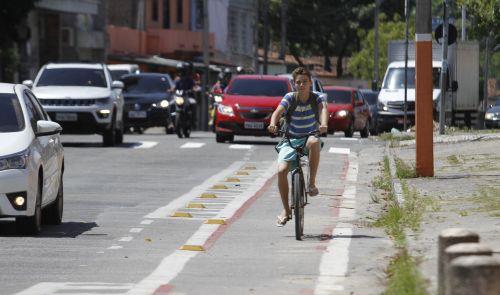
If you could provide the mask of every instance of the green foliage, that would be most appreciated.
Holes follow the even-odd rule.
[[[395,156],[396,176],[401,179],[412,178],[418,177],[417,176],[416,170],[414,166],[414,165],[406,163],[403,159],[396,157]]]
[[[467,13],[469,20],[472,16],[472,25],[469,26],[469,32],[471,33],[471,37],[479,39],[490,34],[498,41],[500,40],[500,1],[496,0],[457,0],[456,2],[458,7],[465,4],[467,11]]]
[[[397,295],[401,294],[412,295],[422,295],[427,294],[425,287],[425,281],[419,272],[417,266],[415,259],[410,255],[406,249],[403,249],[392,259],[387,270],[386,271],[389,277],[386,291],[382,294],[389,295]]]
[[[361,50],[353,54],[349,60],[348,69],[351,74],[355,77],[363,79],[370,80],[373,78],[374,59],[374,34],[375,36],[374,29],[368,30],[370,31],[358,30],[358,37],[363,41]],[[405,38],[405,22],[400,20],[398,15],[392,20],[387,20],[385,16],[381,14],[379,25],[379,76],[380,81],[384,75],[387,65],[387,50],[388,42],[392,40],[400,40]],[[411,41],[414,31],[413,25],[410,25],[409,36]]]

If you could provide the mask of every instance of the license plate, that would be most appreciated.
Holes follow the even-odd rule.
[[[252,122],[247,121],[245,122],[244,123],[244,127],[247,129],[264,129],[264,122]]]
[[[129,111],[128,116],[130,118],[146,118],[147,116],[147,112],[145,111]]]
[[[78,120],[78,117],[76,113],[56,113],[55,119],[56,121],[60,121],[73,122]]]

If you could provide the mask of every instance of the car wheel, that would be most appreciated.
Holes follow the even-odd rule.
[[[166,122],[165,129],[165,133],[168,134],[173,134],[174,132],[174,127],[172,123],[171,118],[168,118]]]
[[[373,124],[371,124],[371,128],[372,127],[370,131],[370,135],[374,136],[377,135],[378,135],[379,131],[378,123],[376,122]]]
[[[115,143],[117,144],[121,144],[123,143],[124,135],[124,131],[123,122],[117,130],[116,128],[115,135]]]
[[[369,135],[369,122],[367,119],[364,127],[360,132],[361,137],[363,138],[367,138]]]
[[[63,187],[63,175],[61,174],[60,186],[59,187],[57,196],[55,201],[50,206],[43,210],[43,219],[42,219],[45,224],[56,225],[57,225],[61,224],[63,215],[64,200]]]
[[[39,179],[38,189],[36,198],[35,202],[35,206],[34,215],[29,217],[16,217],[16,226],[17,230],[25,234],[30,234],[37,235],[41,232],[42,216],[41,202],[42,194],[43,180]]]
[[[112,123],[109,129],[104,131],[103,136],[103,145],[107,147],[109,146],[113,146],[115,145],[116,133],[115,124],[116,124],[114,116],[112,119]]]
[[[187,127],[183,129],[183,133],[184,137],[188,138],[190,137],[191,129],[190,127]]]
[[[219,143],[224,143],[226,140],[226,136],[222,134],[218,133],[216,133],[216,142]]]
[[[226,138],[228,142],[233,143],[234,141],[234,135],[228,135]]]
[[[345,137],[348,137],[349,138],[353,136],[354,130],[354,122],[352,121],[349,126],[347,130],[344,131]]]

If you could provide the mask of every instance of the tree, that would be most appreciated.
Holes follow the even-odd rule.
[[[469,31],[472,38],[481,39],[491,34],[498,44],[500,41],[500,0],[457,0],[457,6],[465,5],[466,7],[468,16],[472,19],[473,26],[470,26]]]
[[[348,68],[349,72],[355,77],[367,80],[372,80],[373,76],[374,60],[373,56],[374,48],[374,29],[372,29],[367,32],[362,30],[358,30],[358,36],[363,42],[362,49],[352,55],[349,61]],[[387,21],[386,17],[383,13],[380,17],[379,30],[379,77],[383,77],[388,62],[387,59],[387,46],[390,40],[400,40],[405,38],[405,24],[403,20],[402,22],[397,14],[392,21]],[[414,36],[414,30],[413,26],[410,26],[410,36]]]
[[[16,1],[1,1],[0,4],[0,80],[4,82],[12,82],[14,78],[13,76],[18,64],[19,59],[16,47],[16,42],[20,41],[19,39],[20,33],[18,30],[20,23],[25,20],[30,10],[34,7],[34,3],[39,0],[18,0]]]

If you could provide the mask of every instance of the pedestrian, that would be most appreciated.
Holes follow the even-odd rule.
[[[326,97],[321,93],[311,91],[312,81],[310,72],[301,66],[293,71],[292,75],[298,91],[288,93],[284,96],[276,110],[273,112],[268,130],[271,134],[276,134],[278,130],[278,122],[284,113],[289,119],[287,126],[287,132],[291,138],[290,140],[293,146],[304,144],[305,140],[305,152],[309,158],[309,196],[315,196],[319,193],[316,184],[316,176],[320,158],[320,152],[322,143],[318,135],[306,137],[312,132],[316,131],[320,134],[327,133],[328,112],[326,102]],[[288,196],[289,189],[287,177],[289,170],[293,169],[292,164],[296,156],[296,150],[289,145],[288,140],[282,140],[276,147],[279,153],[278,158],[278,186],[283,206],[283,210],[281,214],[277,216],[276,226],[284,226],[287,221],[291,219],[291,210],[289,205]]]

